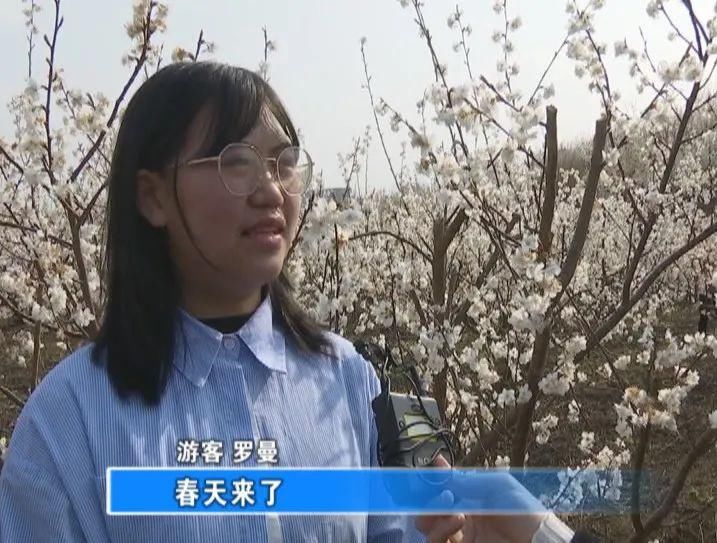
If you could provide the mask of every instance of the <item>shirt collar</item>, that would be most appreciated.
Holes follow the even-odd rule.
[[[281,328],[274,315],[269,294],[268,293],[250,318],[237,333],[225,335],[213,328],[203,323],[184,309],[179,307],[179,325],[176,331],[174,364],[185,377],[197,386],[201,387],[205,384],[214,363],[222,347],[222,338],[232,336],[240,338],[255,360],[270,370],[286,373],[285,341]]]

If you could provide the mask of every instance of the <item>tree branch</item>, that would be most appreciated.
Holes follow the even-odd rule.
[[[670,487],[661,504],[658,508],[649,518],[645,524],[642,533],[637,534],[631,539],[631,543],[643,543],[648,540],[649,535],[657,529],[668,515],[674,506],[690,471],[696,462],[712,448],[717,440],[717,429],[709,429],[703,433],[686,457],[682,460],[677,468],[677,473]]]
[[[546,137],[547,157],[546,161],[545,176],[546,182],[539,231],[540,252],[544,263],[550,251],[552,240],[552,225],[554,213],[557,190],[558,150],[557,125],[557,110],[553,105],[546,108],[547,113],[546,118],[546,126],[547,130]]]
[[[2,154],[10,164],[16,168],[20,174],[24,174],[24,168],[6,151],[2,145],[0,145],[0,154]]]
[[[408,245],[416,251],[425,261],[429,263],[432,261],[431,257],[413,242],[393,232],[384,230],[377,230],[368,232],[357,234],[349,238],[349,241],[354,241],[362,238],[383,235],[389,236],[394,238],[400,242]]]
[[[591,163],[579,215],[572,240],[564,263],[560,273],[559,278],[564,290],[569,284],[577,267],[588,232],[599,180],[603,167],[603,151],[605,144],[607,132],[608,120],[603,118],[596,122],[592,153]],[[560,294],[555,300],[560,299]]]

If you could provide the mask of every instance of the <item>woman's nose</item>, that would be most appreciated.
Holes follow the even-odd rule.
[[[258,205],[279,205],[283,203],[284,197],[280,182],[273,168],[267,164],[256,188],[251,197],[254,203]]]

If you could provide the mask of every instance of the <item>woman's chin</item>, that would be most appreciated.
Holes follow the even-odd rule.
[[[267,259],[256,259],[252,276],[253,275],[256,279],[256,284],[265,285],[270,283],[278,278],[283,268],[283,258],[274,258],[270,259],[266,258]]]

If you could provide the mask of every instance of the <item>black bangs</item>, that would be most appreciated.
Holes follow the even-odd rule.
[[[249,70],[234,66],[212,62],[203,61],[172,64],[161,69],[144,84],[128,106],[123,127],[140,123],[144,124],[143,139],[138,144],[138,167],[156,171],[171,165],[177,158],[191,124],[204,109],[210,114],[207,136],[200,152],[203,156],[216,156],[227,144],[239,141],[246,137],[258,122],[263,108],[267,108],[275,117],[294,145],[298,145],[297,133],[283,104],[275,92],[260,76]],[[160,103],[141,99],[141,95],[150,93],[162,96]]]
[[[231,66],[219,65],[214,78],[206,83],[211,86],[206,91],[207,101],[204,105],[208,107],[211,116],[207,138],[200,152],[206,156],[217,156],[227,144],[238,142],[245,138],[259,121],[264,107],[274,116],[294,146],[299,144],[297,134],[284,106],[276,94],[261,77],[250,71]]]
[[[215,79],[206,82],[210,87],[205,94],[207,100],[205,104],[208,108],[211,117],[205,145],[201,152],[208,157],[218,155],[224,147],[230,143],[238,142],[248,135],[259,120],[266,98],[266,85],[260,77],[249,71],[229,66],[221,66],[217,71]]]

